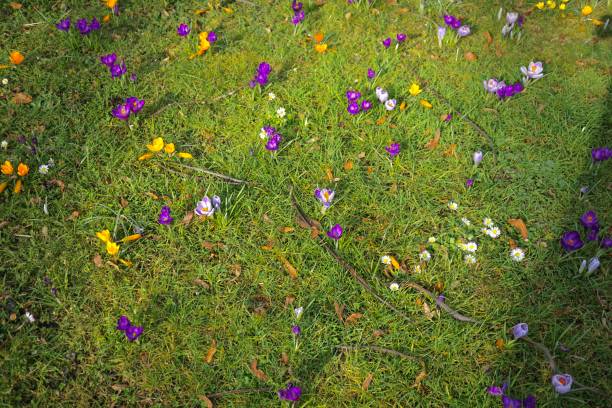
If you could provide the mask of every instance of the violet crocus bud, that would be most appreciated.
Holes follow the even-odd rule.
[[[483,158],[483,153],[480,151],[476,151],[473,155],[473,160],[475,165],[478,166],[481,162]]]
[[[513,327],[512,330],[515,339],[518,339],[527,335],[528,333],[528,325],[525,323],[519,323]]]

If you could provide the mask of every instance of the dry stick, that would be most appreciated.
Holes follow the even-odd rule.
[[[400,352],[396,350],[390,349],[385,348],[377,346],[358,346],[340,345],[335,347],[344,351],[350,351],[369,350],[392,355],[419,362],[423,364],[423,361],[417,357]]]
[[[548,348],[542,344],[535,341],[526,336],[519,338],[531,345],[540,350],[543,354],[548,363],[553,374],[557,374],[559,372],[556,363],[552,354]]]
[[[355,268],[341,257],[334,248],[329,245],[323,238],[318,237],[320,243],[327,251],[345,270],[349,272],[354,279],[368,292],[381,303],[395,312],[407,320],[411,319],[402,311],[380,296],[370,284],[359,274]],[[296,200],[293,194],[293,190],[291,187],[290,195],[293,206],[302,220],[312,228],[316,226],[299,205]]]
[[[225,391],[218,392],[206,395],[207,398],[212,399],[221,397],[227,395],[232,395],[250,393],[276,392],[273,388],[265,387],[261,387],[259,388],[244,388]]]
[[[402,286],[413,288],[429,297],[431,300],[435,300],[436,304],[443,310],[449,314],[455,319],[460,321],[474,323],[483,323],[480,321],[472,318],[461,314],[456,311],[449,306],[443,301],[439,299],[431,292],[422,286],[416,283],[412,282],[404,282]]]

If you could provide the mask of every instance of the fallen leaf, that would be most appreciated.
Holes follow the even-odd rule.
[[[197,397],[199,399],[206,404],[206,408],[214,408],[214,406],[212,402],[208,397],[204,395],[201,395]]]
[[[261,370],[257,367],[257,360],[253,358],[250,365],[250,369],[253,375],[257,378],[262,381],[266,381],[268,380],[268,376]]]
[[[285,226],[280,228],[280,232],[285,233],[289,233],[294,232],[295,229],[294,228],[289,226]]]
[[[465,53],[464,56],[465,59],[470,62],[473,62],[477,60],[477,55],[472,52],[469,51]]]
[[[347,160],[349,161],[345,162],[343,166],[344,170],[349,171],[353,169],[353,162],[351,160]]]
[[[298,277],[298,273],[296,268],[283,256],[279,254],[278,259],[282,262],[283,266],[288,273],[292,279],[296,279]]]
[[[284,302],[285,307],[286,307],[291,304],[295,301],[295,296],[289,295],[287,297],[286,295],[285,304]]]
[[[203,280],[199,278],[195,278],[193,281],[194,284],[202,287],[205,289],[210,289],[210,285],[206,282]]]
[[[68,220],[74,220],[78,218],[80,214],[80,212],[76,210],[75,209],[67,219]]]
[[[63,192],[65,188],[65,185],[63,181],[56,179],[50,179],[48,183],[52,185],[56,185],[59,189],[60,187],[60,191]]]
[[[209,250],[213,250],[216,246],[217,245],[211,242],[205,241],[202,243],[202,247],[205,249]]]
[[[327,167],[325,171],[326,171],[326,177],[328,181],[332,181],[334,178],[333,173],[331,169],[332,168]]]
[[[348,11],[345,15],[345,19],[348,20],[351,18],[352,14],[349,12]]]
[[[440,129],[437,129],[435,134],[434,138],[429,141],[425,146],[428,150],[432,150],[436,148],[439,144],[441,133]]]
[[[25,93],[20,92],[13,95],[13,103],[20,105],[21,104],[28,104],[32,102],[32,97],[29,95]]]
[[[102,258],[100,254],[96,254],[92,259],[92,261],[96,267],[101,268],[103,264]]]
[[[367,391],[373,379],[373,373],[368,373],[368,374],[364,380],[361,387],[363,391]]]
[[[282,352],[281,355],[281,363],[286,366],[287,365],[289,364],[289,358],[287,353],[286,352]]]
[[[10,2],[9,5],[13,10],[17,10],[22,8],[22,4],[15,2]]]
[[[505,347],[505,342],[502,338],[498,338],[495,343],[496,348],[500,350],[501,352]]]
[[[380,329],[376,329],[378,330],[374,330],[372,334],[374,336],[372,337],[378,338],[384,335],[385,333],[385,331]]]
[[[241,265],[239,264],[231,264],[229,268],[236,278],[241,276]]]
[[[191,211],[186,214],[185,215],[181,221],[180,224],[185,225],[189,225],[192,221],[195,213],[192,211]]]
[[[437,292],[442,292],[442,291],[444,288],[444,283],[440,281],[438,281],[435,285],[434,287]]]
[[[344,321],[345,325],[348,325],[354,323],[359,319],[363,317],[364,316],[360,313],[351,313]]]
[[[344,318],[343,314],[344,310],[344,305],[341,306],[341,305],[336,302],[334,302],[334,306],[335,312],[338,318],[341,322],[344,322]]]
[[[366,157],[366,153],[364,152],[360,152],[357,157],[360,159],[362,159]]]
[[[147,192],[144,194],[155,200],[159,200],[159,196],[156,194],[152,192]]]
[[[524,221],[521,219],[509,219],[508,222],[511,225],[520,233],[523,240],[527,241],[528,239],[528,233],[527,228]]]
[[[457,144],[452,144],[443,152],[443,156],[445,157],[449,157],[453,156],[457,158],[456,153]]]
[[[120,384],[114,384],[110,387],[115,391],[120,392],[126,388],[126,385]]]
[[[381,125],[385,123],[386,121],[386,116],[383,116],[378,119],[377,119],[375,123],[380,126]]]
[[[313,239],[317,238],[320,232],[316,227],[311,227],[311,233],[310,235],[312,239]]]
[[[411,386],[414,388],[420,389],[422,385],[421,383],[424,381],[427,376],[427,374],[425,370],[423,370],[416,376],[414,384]]]
[[[11,313],[9,316],[9,320],[11,321],[15,321],[17,317],[18,316],[14,313]]]
[[[513,249],[517,247],[518,246],[516,242],[516,241],[512,240],[514,239],[509,239],[508,242],[511,249]]]
[[[428,320],[434,320],[432,319],[436,316],[435,315],[431,310],[427,302],[424,302],[423,305],[423,310],[425,315]]]
[[[489,32],[487,31],[486,30],[483,34],[485,38],[487,43],[487,47],[493,42],[493,38]]]
[[[205,360],[207,364],[211,364],[213,360],[215,354],[217,350],[217,344],[215,339],[213,339],[211,343],[211,345],[207,352]]]
[[[126,208],[127,207],[129,203],[128,202],[125,198],[121,197],[120,200],[120,205],[122,208]]]

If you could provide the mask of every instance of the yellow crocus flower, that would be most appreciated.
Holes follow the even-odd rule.
[[[547,4],[550,9],[552,9],[556,8],[556,2],[554,1],[549,0],[548,2],[547,0]]]
[[[22,189],[22,183],[21,179],[18,179],[15,184],[14,191],[16,194],[20,193]]]
[[[567,4],[563,3],[559,5],[559,10],[563,10],[562,11],[566,9],[566,5]]]
[[[540,2],[536,3],[535,7],[541,10],[543,10],[545,6],[545,3],[543,2]]]
[[[120,262],[125,266],[129,268],[130,267],[133,265],[131,261],[126,260],[122,259],[119,259]]]
[[[190,153],[184,152],[180,152],[176,155],[179,157],[185,159],[192,159],[193,157]]]
[[[8,182],[4,181],[6,182],[0,183],[0,193],[4,192],[8,185]]]
[[[120,241],[125,243],[135,241],[141,238],[143,236],[140,234],[134,234],[125,237]]]
[[[142,155],[137,159],[140,161],[146,160],[151,158],[155,155],[152,153],[146,153]]]
[[[162,150],[164,146],[164,142],[162,138],[158,137],[154,139],[153,140],[151,144],[147,144],[147,148],[151,151],[154,152],[158,152]]]
[[[107,253],[113,256],[117,255],[119,251],[120,247],[119,245],[113,242],[110,241],[106,243],[106,249]]]
[[[586,16],[590,15],[593,11],[593,8],[589,5],[587,5],[583,7],[581,11],[581,14],[586,17]]]
[[[12,64],[17,65],[21,64],[25,58],[19,51],[12,51],[9,55],[9,59]]]
[[[113,9],[117,4],[117,0],[106,0],[106,6],[111,9]]]
[[[410,95],[415,96],[419,95],[422,91],[422,90],[418,84],[414,83],[413,82],[409,88],[409,91]]]
[[[105,243],[112,242],[111,236],[109,230],[102,230],[104,231],[96,232],[96,236]]]
[[[315,44],[314,49],[319,53],[323,53],[327,50],[328,46],[328,45],[324,43],[322,44]]]
[[[432,109],[433,105],[429,102],[427,100],[422,99],[420,102],[421,106],[422,106],[428,109]]]
[[[171,154],[174,153],[175,149],[175,147],[174,143],[169,143],[164,146],[164,150],[167,154]]]
[[[26,176],[29,172],[29,168],[26,164],[20,163],[19,163],[17,171],[17,174],[21,177],[22,177]]]
[[[13,173],[14,169],[10,161],[6,160],[0,167],[0,171],[3,173],[1,174],[10,175]]]

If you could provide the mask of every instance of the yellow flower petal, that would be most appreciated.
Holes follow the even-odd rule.
[[[115,7],[117,4],[117,0],[106,0],[106,6],[111,9]]]
[[[26,164],[20,163],[19,163],[17,171],[17,174],[21,177],[22,177],[26,176],[29,172],[29,168]]]
[[[96,236],[105,243],[112,242],[111,236],[109,230],[102,230],[104,231],[96,232]]]
[[[3,173],[1,174],[10,175],[13,173],[14,169],[10,161],[6,160],[1,166],[0,164],[0,171]]]
[[[146,153],[142,155],[137,159],[140,161],[146,160],[151,158],[155,156],[154,155],[153,153]]]
[[[426,100],[422,99],[420,102],[421,106],[428,109],[432,109],[433,105]]]
[[[593,17],[592,22],[595,26],[599,26],[604,25],[604,22],[601,20],[594,18]]]
[[[224,7],[223,10],[224,12],[228,14],[231,14],[235,11],[233,9],[228,7]]]
[[[409,91],[410,95],[415,96],[416,96],[422,92],[422,90],[418,84],[414,83],[413,82],[409,88]]]
[[[112,16],[108,15],[109,14],[103,16],[102,21],[104,23],[108,23],[110,21],[111,17]]]
[[[593,8],[589,5],[587,5],[583,7],[581,11],[581,14],[586,17],[586,16],[590,15],[593,11]]]
[[[158,137],[154,139],[153,140],[151,144],[147,144],[147,148],[151,151],[154,152],[158,152],[162,150],[164,146],[164,142],[162,137]]]
[[[8,182],[6,181],[0,184],[0,193],[4,192],[8,185]]]
[[[19,193],[22,191],[22,183],[21,179],[18,179],[15,184],[14,191],[14,193],[18,194]]]
[[[132,267],[133,263],[130,261],[122,259],[119,259],[120,262],[124,265],[129,268],[130,267]]]
[[[174,153],[175,149],[175,147],[174,143],[169,143],[164,146],[164,150],[167,154],[171,154]]]
[[[396,257],[391,256],[391,265],[396,269],[400,269],[400,265],[398,261],[394,258]]]
[[[545,2],[539,2],[534,6],[537,8],[541,10],[544,9],[545,4],[543,3]]]
[[[328,45],[324,43],[322,44],[317,44],[314,46],[315,50],[319,53],[323,53],[327,50],[328,46]]]
[[[125,243],[135,241],[141,238],[143,236],[140,234],[134,234],[124,237],[125,238],[121,239],[121,242]]]
[[[21,64],[25,58],[19,51],[12,51],[9,55],[9,59],[12,64],[17,65]]]
[[[193,157],[190,153],[184,152],[180,152],[176,155],[179,157],[185,159],[192,159]]]
[[[403,101],[400,105],[399,109],[401,110],[399,111],[403,111],[405,110],[407,105],[406,106],[406,102]]]
[[[107,253],[113,256],[118,254],[120,247],[118,244],[109,241],[109,242],[106,243],[106,249]]]

